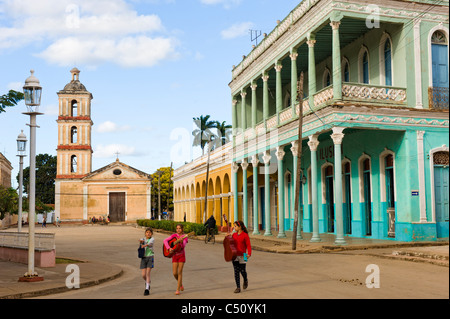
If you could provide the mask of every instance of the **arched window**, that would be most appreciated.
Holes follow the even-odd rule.
[[[327,87],[331,85],[331,76],[330,72],[328,68],[326,68],[323,75],[323,87]]]
[[[78,102],[76,100],[72,100],[71,105],[71,116],[74,117],[78,116]]]
[[[347,59],[346,58],[343,62],[342,69],[342,78],[343,82],[350,82],[350,78],[349,63]]]
[[[369,62],[367,50],[365,53],[364,51],[362,62],[362,77],[363,83],[368,84],[369,84]]]
[[[71,157],[71,173],[77,173],[77,156],[73,155]]]
[[[71,129],[71,143],[77,143],[77,127],[75,126],[74,125]]]
[[[385,85],[388,86],[392,86],[392,62],[391,47],[391,43],[389,39],[389,38],[385,40],[384,51],[384,61],[385,81]]]

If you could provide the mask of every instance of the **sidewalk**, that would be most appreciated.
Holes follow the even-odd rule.
[[[335,236],[330,234],[320,234],[322,242],[316,243],[309,243],[311,234],[304,234],[302,240],[297,240],[297,249],[292,251],[292,234],[287,232],[287,238],[277,238],[276,232],[269,237],[262,235],[254,235],[250,233],[251,242],[253,250],[264,251],[273,253],[296,254],[321,253],[342,253],[371,255],[383,258],[392,258],[422,262],[428,262],[448,267],[449,241],[435,242],[420,242],[416,243],[400,242],[389,240],[376,240],[345,237],[347,245],[343,246],[334,245]],[[66,272],[67,264],[58,264],[53,268],[36,268],[37,272],[44,277],[45,281],[30,283],[18,282],[19,277],[27,271],[27,265],[4,261],[0,261],[0,299],[16,299],[47,295],[68,291],[65,283],[67,278],[71,273],[70,269]],[[99,284],[120,277],[123,272],[120,266],[93,260],[77,262],[80,272],[80,287],[83,288]],[[218,233],[215,245],[221,245],[227,233]],[[204,236],[199,236],[192,239],[204,240]],[[58,256],[56,257],[70,259],[70,256]]]

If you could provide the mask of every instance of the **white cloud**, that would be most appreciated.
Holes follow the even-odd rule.
[[[117,152],[120,159],[121,156],[138,156],[143,155],[137,152],[135,147],[133,146],[118,144],[102,145],[100,144],[94,148],[93,156],[96,158],[110,158],[117,157]]]
[[[255,25],[251,22],[241,22],[243,23],[238,23],[234,24],[230,27],[229,28],[222,31],[221,34],[223,39],[233,39],[235,38],[244,36],[249,35],[249,30]]]
[[[176,57],[175,49],[178,43],[174,39],[154,33],[165,33],[160,17],[154,14],[140,15],[124,0],[45,0],[41,1],[29,0],[5,0],[0,3],[0,12],[4,13],[5,21],[9,21],[10,26],[0,27],[0,50],[5,49],[22,47],[34,43],[44,44],[47,48],[35,55],[58,65],[68,66],[78,63],[94,66],[107,62],[116,63],[125,67],[150,67],[165,59]]]
[[[102,123],[98,126],[97,130],[99,133],[103,133],[120,132],[127,131],[131,129],[131,127],[127,125],[123,126],[120,126],[115,123],[110,121],[107,121]]]
[[[233,6],[235,6],[239,5],[242,1],[243,0],[200,0],[201,3],[208,5],[216,5],[221,4],[227,9]]]

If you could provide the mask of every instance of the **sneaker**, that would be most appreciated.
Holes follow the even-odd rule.
[[[180,295],[180,292],[177,290],[175,293],[175,295]]]
[[[184,291],[184,287],[182,285],[180,288],[180,291]]]
[[[234,292],[235,293],[240,293],[241,289],[240,291],[240,288],[236,288]]]
[[[248,280],[244,281],[243,285],[243,289],[247,289],[248,285],[248,281],[246,281]]]
[[[144,292],[144,296],[148,296],[150,293],[148,289],[147,288]]]

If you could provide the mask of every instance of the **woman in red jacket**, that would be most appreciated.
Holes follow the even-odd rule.
[[[240,274],[242,274],[244,281],[243,285],[243,289],[246,289],[248,286],[248,282],[246,268],[246,263],[252,252],[251,247],[250,240],[247,229],[242,221],[236,221],[234,224],[234,232],[232,236],[235,242],[237,253],[237,258],[232,262],[233,264],[236,284],[237,287],[234,293],[240,293]]]

